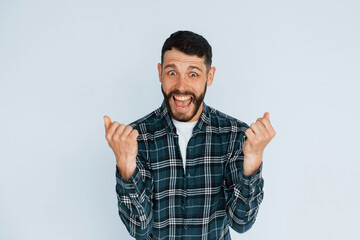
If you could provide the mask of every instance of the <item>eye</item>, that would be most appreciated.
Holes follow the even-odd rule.
[[[196,77],[198,75],[195,73],[190,73],[191,78],[192,77]]]
[[[168,74],[171,75],[176,75],[175,71],[169,71]]]

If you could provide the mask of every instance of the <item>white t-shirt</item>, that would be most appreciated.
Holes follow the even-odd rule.
[[[177,130],[177,134],[179,135],[179,144],[182,158],[183,162],[184,172],[186,168],[186,151],[188,142],[190,139],[192,135],[192,131],[198,121],[192,122],[181,122],[174,119],[172,119],[173,122]]]

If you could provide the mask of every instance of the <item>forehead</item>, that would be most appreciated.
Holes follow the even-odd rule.
[[[164,55],[164,65],[171,63],[178,64],[195,64],[201,67],[205,68],[205,56],[201,57],[199,57],[196,55],[189,55],[182,52],[174,48],[172,48],[172,49],[165,52]]]

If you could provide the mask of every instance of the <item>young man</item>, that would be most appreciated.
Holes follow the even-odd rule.
[[[199,35],[189,31],[179,31],[172,34],[165,42],[162,49],[161,63],[157,65],[164,101],[158,109],[127,126],[116,121],[112,122],[109,117],[104,115],[106,138],[116,157],[116,189],[118,200],[119,215],[131,236],[140,239],[230,239],[229,226],[239,233],[244,232],[251,228],[256,218],[259,206],[263,199],[262,156],[265,147],[275,135],[267,113],[249,126],[245,123],[206,105],[203,100],[208,86],[212,84],[216,68],[211,66],[212,50],[206,39]]]

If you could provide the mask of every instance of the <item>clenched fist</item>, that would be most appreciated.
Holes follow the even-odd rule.
[[[131,177],[134,172],[136,168],[136,158],[138,151],[138,147],[137,138],[139,135],[138,130],[134,129],[129,125],[120,124],[116,121],[112,122],[108,116],[104,116],[105,128],[105,136],[107,140],[109,145],[112,149],[114,153],[116,158],[117,166],[119,173],[123,179],[127,180]]]
[[[245,132],[246,137],[247,135],[247,140],[244,142],[243,147],[244,158],[243,169],[245,175],[252,175],[260,166],[262,162],[262,158],[264,150],[267,145],[275,135],[275,131],[270,122],[269,114],[267,111],[262,118],[258,118],[256,122],[251,124],[249,128]]]

